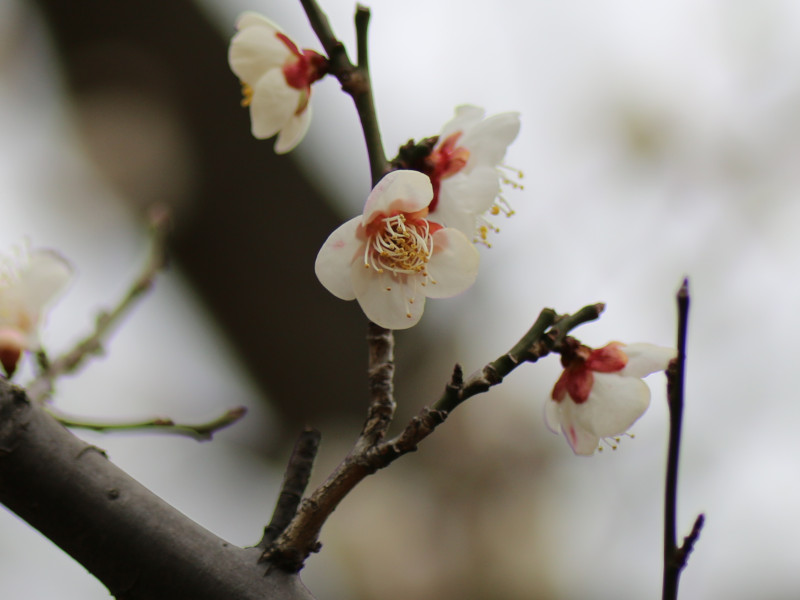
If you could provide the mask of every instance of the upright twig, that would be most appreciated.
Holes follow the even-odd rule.
[[[321,438],[320,432],[310,427],[302,431],[296,442],[287,466],[279,495],[270,522],[265,528],[263,536],[257,547],[265,551],[270,545],[286,528],[295,514],[309,481]]]
[[[681,546],[677,545],[676,521],[677,507],[677,486],[679,466],[684,391],[686,346],[690,298],[687,279],[685,279],[677,295],[678,316],[677,357],[671,361],[667,370],[667,385],[670,425],[666,480],[664,526],[664,555],[662,600],[676,600],[680,575],[698,538],[704,522],[704,515],[700,514],[695,521],[692,531],[685,539]]]
[[[300,0],[311,25],[328,56],[331,72],[339,81],[343,90],[353,98],[361,124],[369,159],[372,184],[373,188],[386,172],[387,163],[373,98],[372,88],[369,70],[367,44],[367,34],[370,17],[369,9],[360,5],[356,7],[355,24],[358,48],[357,48],[359,64],[355,66],[349,59],[344,45],[337,39],[332,30],[328,19],[315,0]]]

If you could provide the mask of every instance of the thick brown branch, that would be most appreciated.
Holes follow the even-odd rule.
[[[239,548],[224,541],[192,521],[113,465],[102,451],[78,439],[51,417],[40,404],[30,402],[24,391],[0,379],[0,501],[72,556],[105,584],[114,597],[127,600],[174,600],[178,598],[213,600],[232,598],[239,600],[308,600],[312,597],[296,577],[276,571],[265,577],[263,567],[258,564],[260,550]]]

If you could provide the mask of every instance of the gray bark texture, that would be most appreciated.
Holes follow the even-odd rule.
[[[54,419],[39,405],[29,402],[24,391],[0,378],[0,501],[92,572],[120,600],[174,600],[183,598],[199,600],[313,600],[312,596],[295,575],[289,575],[258,562],[261,551],[257,548],[241,548],[226,542],[202,527],[159,498],[110,462],[102,451],[77,438]]]

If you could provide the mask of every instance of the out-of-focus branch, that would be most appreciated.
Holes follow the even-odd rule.
[[[286,529],[265,552],[266,559],[288,571],[298,571],[309,554],[319,549],[318,537],[324,523],[345,496],[365,477],[388,465],[401,456],[416,449],[418,444],[435,430],[447,417],[449,412],[469,397],[486,391],[501,382],[505,376],[524,362],[534,362],[551,352],[571,329],[593,318],[597,318],[604,308],[601,303],[583,308],[573,315],[558,316],[552,309],[544,309],[532,327],[510,351],[489,364],[465,381],[458,364],[442,396],[433,408],[423,408],[397,437],[383,442],[377,437],[374,444],[366,444],[362,435],[344,460],[334,471],[308,498],[304,499],[297,513]]]
[[[247,412],[245,407],[236,407],[227,411],[217,418],[207,422],[198,424],[176,423],[173,419],[160,417],[146,420],[126,422],[108,423],[88,420],[64,413],[51,406],[46,406],[47,412],[66,427],[86,429],[101,432],[130,431],[150,431],[159,433],[185,436],[200,441],[207,441],[212,439],[214,433],[239,421]]]
[[[684,543],[679,547],[677,543],[676,523],[677,517],[677,484],[678,478],[684,393],[686,347],[690,299],[688,285],[688,279],[684,281],[677,295],[678,316],[677,357],[671,361],[667,370],[667,390],[670,419],[670,423],[665,498],[664,535],[664,558],[662,592],[662,600],[677,600],[680,575],[699,536],[705,519],[702,513],[696,519],[691,533],[684,539]]]
[[[169,219],[167,211],[156,208],[150,214],[151,245],[144,267],[121,299],[111,310],[98,315],[94,331],[71,350],[51,362],[40,356],[40,365],[44,367],[42,371],[28,387],[28,396],[35,401],[43,401],[52,391],[55,380],[64,375],[77,371],[89,357],[102,352],[104,343],[136,303],[146,295],[154,285],[155,278],[166,263],[165,242]]]
[[[263,566],[259,565],[260,550],[239,548],[215,536],[160,499],[110,462],[104,452],[78,439],[48,414],[40,403],[29,401],[24,391],[0,378],[0,501],[73,557],[107,586],[112,596],[129,600],[173,600],[180,598],[211,600],[234,598],[238,600],[311,600],[311,596],[297,577],[276,570],[265,577]]]

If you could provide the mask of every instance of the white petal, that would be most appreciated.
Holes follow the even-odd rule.
[[[621,376],[617,373],[602,373],[594,372],[594,384],[588,398],[584,403],[574,406],[573,412],[576,424],[581,428],[594,434],[601,438],[624,434],[649,406],[650,398],[650,389],[641,379]]]
[[[560,426],[565,438],[575,454],[585,456],[592,455],[598,447],[600,439],[598,435],[583,426],[578,418],[581,407],[586,405],[577,405],[566,397],[557,407]],[[557,404],[548,400],[548,404]]]
[[[399,170],[390,173],[383,177],[371,192],[367,199],[364,210],[364,224],[368,223],[379,213],[388,214],[393,211],[410,212],[416,212],[428,206],[433,198],[433,190],[429,177],[417,171],[405,170]]]
[[[363,266],[363,261],[360,257],[364,251],[364,241],[357,238],[357,232],[360,225],[361,216],[349,220],[332,232],[320,249],[315,262],[315,272],[322,285],[335,296],[344,300],[352,300],[356,298],[351,277],[351,266],[354,262]]]
[[[439,136],[441,142],[454,133],[459,131],[464,132],[468,130],[483,119],[485,113],[484,109],[470,105],[460,105],[455,110],[455,115],[443,128]]]
[[[22,299],[28,309],[34,312],[38,312],[55,299],[66,287],[73,275],[73,270],[70,264],[60,255],[53,251],[40,250],[32,252],[29,256],[28,264],[21,272],[18,284]]]
[[[506,153],[507,148],[518,135],[520,128],[519,114],[514,112],[495,115],[477,124],[467,132],[463,138],[459,140],[459,145],[466,147],[471,152],[466,168],[471,169],[481,165],[488,165],[494,167],[501,163]]]
[[[419,289],[419,276],[393,276],[389,272],[379,273],[371,268],[364,268],[363,263],[355,262],[351,268],[353,286],[358,302],[368,318],[375,323],[388,329],[404,329],[415,325],[420,319],[424,310],[425,296]]]
[[[641,378],[658,371],[662,371],[666,369],[670,360],[676,357],[677,351],[673,348],[662,347],[646,343],[638,343],[634,344],[623,345],[621,349],[628,357],[628,362],[625,367],[620,373],[622,376]]]
[[[500,191],[497,169],[489,167],[480,167],[470,173],[462,172],[443,180],[440,187],[439,200],[435,210],[428,215],[430,220],[458,229],[471,238],[475,235],[477,217],[487,212],[493,204]]]
[[[251,121],[251,128],[253,136],[259,139],[263,139],[271,137],[280,131],[293,117],[301,98],[301,91],[287,85],[282,71],[278,69],[273,69],[260,78],[253,89],[253,95],[250,107]]]
[[[282,67],[291,54],[289,48],[275,35],[278,29],[262,17],[253,13],[246,13],[240,21],[244,20],[246,24],[232,39],[229,47],[228,58],[230,67],[240,80],[252,86],[269,70]],[[261,20],[254,22],[249,22],[256,18]]]
[[[312,112],[310,102],[303,111],[298,115],[293,115],[286,124],[280,131],[273,150],[278,154],[283,154],[288,152],[295,148],[302,140],[308,130],[311,120]]]
[[[545,423],[549,430],[556,434],[561,433],[561,418],[560,403],[549,398],[545,403],[545,411],[544,413]]]
[[[254,27],[262,27],[270,29],[275,33],[282,32],[282,28],[274,22],[263,15],[260,14],[253,11],[245,11],[237,18],[236,25],[236,29],[240,31],[247,28]]]
[[[444,298],[453,296],[462,292],[473,284],[477,276],[480,259],[480,255],[472,242],[460,231],[450,228],[446,228],[438,231],[432,236],[434,248],[434,252],[427,266],[429,278],[424,289],[425,295],[431,298]]]

